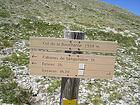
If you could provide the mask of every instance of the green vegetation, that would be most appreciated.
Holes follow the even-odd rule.
[[[28,55],[21,52],[17,53],[14,53],[10,56],[2,59],[4,60],[2,61],[8,61],[12,63],[14,63],[20,65],[25,65],[29,64],[29,59]]]
[[[31,2],[31,0],[23,0],[26,2]]]
[[[8,103],[15,103],[13,104],[18,103],[18,100],[16,96],[15,98],[15,91],[14,90],[16,89],[17,85],[15,82],[10,82],[6,83],[1,83],[0,85],[0,89],[1,95],[0,93],[0,98],[4,100],[1,101]]]
[[[104,102],[103,101],[100,96],[95,96],[95,97],[91,102],[95,105],[100,105]]]
[[[62,36],[64,27],[62,25],[58,24],[53,24],[47,23],[41,20],[35,19],[21,19],[20,18],[19,23],[6,23],[4,22],[0,23],[0,34],[3,34],[1,35],[0,36],[0,46],[9,47],[11,47],[15,41],[16,42],[17,40],[24,39],[29,39],[30,36],[46,36],[46,37],[55,35],[55,37],[59,37]]]
[[[122,84],[126,84],[125,79],[129,82],[130,78],[138,78],[138,75],[132,76],[138,71],[135,71],[140,63],[140,46],[136,45],[135,41],[140,37],[140,17],[134,15],[125,10],[123,10],[115,6],[108,5],[97,0],[86,0],[88,1],[80,0],[51,0],[44,1],[38,0],[35,1],[31,0],[24,0],[21,2],[17,0],[11,0],[3,1],[5,0],[0,0],[0,50],[4,48],[13,47],[14,43],[22,39],[29,40],[29,37],[32,36],[57,37],[63,37],[63,28],[68,27],[72,30],[77,30],[85,32],[87,39],[94,40],[114,41],[118,42],[120,52],[119,50],[117,54],[116,53],[117,63],[114,74],[116,78],[110,81],[95,80],[94,83],[82,84],[83,86],[85,85],[87,90],[91,90],[86,97],[88,101],[82,105],[87,105],[91,103],[97,105],[106,104],[100,95],[102,91],[111,94],[107,100],[111,102],[121,100],[124,94],[125,97],[126,93],[120,93],[115,91],[121,88],[121,83],[116,82],[117,77],[121,79]],[[17,105],[29,104],[30,91],[22,89],[16,82],[12,80],[14,78],[14,74],[11,70],[9,66],[0,66],[0,99],[2,102],[9,103]],[[9,62],[13,67],[13,64],[19,67],[26,65],[29,63],[29,54],[21,52],[14,52],[10,55],[0,60]],[[60,85],[60,80],[52,80],[47,90],[50,98]],[[130,93],[133,94],[132,91],[136,88],[136,84],[128,87],[131,89]],[[45,80],[37,79],[36,82],[43,84]],[[137,79],[137,85],[140,86],[140,81]],[[138,100],[133,95],[132,99]],[[115,30],[115,32],[108,30],[109,29]],[[15,50],[17,51],[17,48],[12,48]],[[109,85],[107,87],[104,85]],[[92,94],[95,92],[96,94]]]
[[[0,78],[4,79],[9,78],[11,77],[13,73],[9,67],[7,66],[0,66]]]
[[[60,81],[59,80],[56,80],[52,81],[50,86],[47,88],[47,92],[50,94],[52,94],[60,85]]]
[[[8,47],[12,47],[14,43],[14,40],[11,36],[7,35],[0,35],[0,47],[3,48]]]
[[[0,98],[2,101],[2,103],[5,103],[17,105],[25,104],[29,104],[29,98],[31,95],[29,91],[30,90],[25,90],[18,86],[18,85],[15,81],[11,80],[14,78],[14,74],[10,68],[9,66],[0,66],[0,79],[3,79],[0,82]]]
[[[122,99],[122,95],[121,94],[117,92],[112,92],[114,93],[110,94],[109,100],[111,101],[115,100],[119,100]]]
[[[92,90],[94,85],[96,84],[92,83],[88,83],[87,86],[88,89],[91,90]]]
[[[94,96],[89,94],[87,98],[91,101],[89,102],[92,103],[95,105],[100,105],[104,103],[102,99],[101,100],[101,96],[97,95]]]
[[[92,29],[88,30],[86,30],[86,35],[90,38],[95,40],[99,40],[112,41],[117,41],[119,44],[120,45],[122,46],[120,47],[124,46],[125,47],[136,46],[135,41],[133,37],[123,36],[120,34],[115,34],[112,32],[106,32],[98,30]]]
[[[119,72],[117,71],[113,74],[117,77],[118,77],[124,74],[123,72]]]
[[[29,39],[29,35],[30,36],[44,36],[49,37],[47,36],[55,35],[57,37],[61,36],[59,35],[61,31],[62,32],[64,28],[64,27],[59,24],[50,24],[45,22],[41,20],[34,20],[28,19],[24,19],[20,21],[20,25],[23,27],[22,31],[24,35],[23,35],[20,37],[24,36],[26,36],[22,38],[25,39]],[[26,37],[27,35],[28,37]]]
[[[6,10],[4,9],[0,9],[0,17],[5,18],[9,18],[10,17],[10,13]]]
[[[138,86],[140,87],[140,79],[138,82]]]
[[[11,81],[6,83],[1,83],[0,86],[0,100],[1,98],[3,103],[7,103],[16,105],[20,105],[24,103],[25,104],[29,104],[29,100],[30,94],[27,90],[24,90],[16,85],[18,84],[13,81]]]

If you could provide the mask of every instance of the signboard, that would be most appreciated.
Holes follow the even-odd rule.
[[[36,75],[52,76],[59,77],[66,77],[83,78],[88,78],[107,79],[112,78],[113,74],[115,59],[115,57],[113,56],[109,56],[93,55],[75,54],[64,53],[46,52],[41,52],[31,51],[30,56],[30,62],[31,74]]]
[[[41,48],[45,49],[49,51],[54,50],[58,50],[67,51],[65,50],[74,51],[82,51],[95,52],[110,53],[116,53],[117,45],[117,43],[116,42],[106,41],[96,41],[86,40],[82,40],[66,39],[54,38],[38,37],[31,37],[30,40],[30,48]]]
[[[42,37],[31,37],[30,40],[30,65],[29,63],[30,69],[30,73],[33,75],[53,76],[56,77],[63,77],[82,78],[89,78],[104,79],[108,79],[112,78],[113,74],[115,61],[115,57],[113,56],[98,55],[88,54],[89,55],[83,54],[82,54],[62,53],[65,51],[81,51],[107,53],[116,53],[117,45],[118,44],[114,42],[104,41],[92,41],[84,40],[64,39],[58,39]],[[61,53],[59,52],[57,51],[61,51]]]

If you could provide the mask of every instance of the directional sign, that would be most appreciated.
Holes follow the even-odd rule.
[[[82,40],[66,39],[54,38],[38,37],[31,37],[30,40],[30,48],[41,48],[48,50],[60,50],[67,51],[65,50],[76,51],[82,51],[95,52],[110,53],[116,53],[116,51],[117,47],[118,47],[116,42],[106,41],[96,41],[86,40]]]
[[[115,59],[115,57],[113,56],[109,56],[93,55],[75,54],[62,53],[48,52],[43,52],[31,51],[30,56],[30,65],[31,71],[30,69],[31,74],[36,75],[52,76],[59,77],[66,77],[83,78],[88,78],[107,79],[112,78],[113,74]]]

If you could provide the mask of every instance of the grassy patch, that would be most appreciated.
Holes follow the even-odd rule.
[[[58,80],[54,80],[51,84],[47,89],[47,91],[50,95],[51,94],[60,86],[60,81]]]
[[[140,86],[140,79],[138,82],[138,86]]]
[[[8,47],[12,47],[14,43],[13,39],[14,40],[9,34],[9,36],[7,35],[0,35],[0,47],[3,48]]]
[[[14,74],[8,66],[0,66],[0,78],[2,78],[2,81],[0,81],[0,98],[2,103],[12,104],[17,105],[29,104],[30,103],[29,100],[31,95],[29,90],[25,90],[22,88],[18,86],[16,82],[11,79],[14,78]]]
[[[59,37],[59,36],[62,32],[64,28],[62,25],[58,24],[50,24],[45,22],[41,20],[36,20],[26,19],[22,19],[20,22],[21,27],[23,27],[22,31],[24,35],[29,37],[30,36],[46,36],[46,37],[48,36],[55,35],[55,37]],[[30,31],[30,35],[29,33]]]
[[[117,92],[112,92],[114,93],[110,94],[109,99],[111,101],[115,100],[119,100],[122,99],[122,95],[121,94]]]
[[[20,20],[19,21],[19,22],[15,24],[16,23],[12,23],[8,22],[6,23],[4,22],[0,23],[0,46],[3,46],[8,47],[14,45],[11,43],[18,41],[16,40],[24,39],[28,40],[30,36],[42,36],[46,37],[50,36],[53,37],[51,36],[59,37],[63,36],[63,32],[64,26],[63,26],[59,24],[52,24],[45,22],[41,20],[33,19],[22,19]]]
[[[94,83],[88,83],[87,86],[88,89],[91,90],[93,89]]]
[[[104,101],[100,98],[102,97],[96,96],[95,97],[92,101],[93,104],[96,105],[101,105],[103,102]]]
[[[24,2],[31,2],[31,0],[24,0]]]
[[[2,41],[1,39],[1,43],[0,46],[7,47],[12,47],[13,43],[10,42],[10,41],[3,39]]]
[[[7,61],[20,65],[27,65],[29,63],[29,59],[28,55],[25,54],[21,52],[17,53],[14,53],[10,56],[2,59],[4,60],[2,61]]]
[[[115,34],[112,32],[106,32],[98,30],[90,29],[91,30],[86,30],[86,35],[90,38],[96,40],[112,41],[117,41],[120,45],[125,47],[136,46],[135,41],[133,37],[123,36],[120,34]]]
[[[4,9],[0,9],[0,17],[5,18],[9,18],[10,17],[10,13],[6,10]]]
[[[124,75],[124,73],[122,72],[115,71],[114,74],[116,77],[121,77],[119,76]]]
[[[17,105],[25,104],[29,104],[29,100],[30,94],[28,91],[24,90],[16,85],[18,84],[12,81],[9,82],[5,83],[1,83],[0,86],[0,91],[1,95],[0,93],[0,99],[2,99],[2,102],[5,103]]]
[[[95,105],[99,105],[103,104],[103,99],[102,101],[101,96],[97,95],[93,97],[92,95],[88,95],[88,99],[90,99],[91,103],[93,103]]]
[[[13,73],[9,67],[7,66],[0,66],[0,78],[5,79],[6,78],[10,78]]]
[[[17,86],[18,85],[14,82],[9,82],[7,83],[1,83],[0,86],[0,93],[1,91],[0,98],[1,98],[3,103],[10,103],[13,104],[11,103],[15,104],[18,103],[18,99],[19,98],[15,97],[15,91],[13,91]]]

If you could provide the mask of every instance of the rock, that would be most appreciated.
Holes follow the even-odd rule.
[[[136,45],[140,45],[140,38],[139,38],[135,41]]]
[[[26,45],[25,41],[21,40],[17,42],[12,46],[17,49],[21,49],[25,47],[26,47]]]
[[[13,48],[5,48],[6,49],[2,49],[0,52],[1,55],[9,55],[13,53]]]
[[[38,94],[38,90],[33,90],[32,92],[32,96],[37,96]]]

